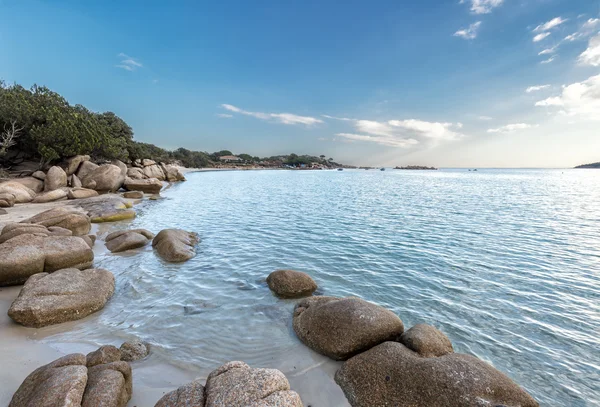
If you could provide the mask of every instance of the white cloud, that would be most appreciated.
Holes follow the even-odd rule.
[[[579,56],[578,61],[581,65],[587,65],[596,67],[600,67],[600,33],[594,37],[590,39],[587,49]]]
[[[323,117],[329,119],[344,121],[354,121],[355,119],[341,117],[337,117],[328,115],[320,115]]]
[[[479,29],[481,25],[481,20],[470,25],[468,28],[459,30],[454,33],[454,36],[460,37],[466,39],[474,39],[477,37]]]
[[[352,142],[357,141],[370,142],[386,146],[404,148],[408,148],[419,144],[419,141],[411,138],[403,138],[391,136],[374,136],[357,134],[349,133],[337,133],[336,136],[344,139],[344,141],[350,141]]]
[[[561,108],[558,114],[569,116],[577,116],[584,119],[595,120],[600,120],[600,75],[590,77],[584,81],[571,84],[563,87],[561,95],[548,98],[537,102],[534,106],[543,107],[554,107]]]
[[[564,40],[567,41],[575,41],[580,39],[584,39],[593,35],[600,30],[600,18],[591,18],[582,24],[579,30],[574,33],[567,36]]]
[[[517,123],[515,124],[509,124],[498,128],[492,129],[488,129],[487,132],[490,133],[503,133],[501,134],[511,133],[515,132],[519,130],[522,130],[534,127],[538,127],[537,126],[533,126],[529,124],[523,123]]]
[[[538,25],[533,31],[534,32],[543,32],[548,31],[562,24],[569,20],[563,19],[561,17],[557,17],[543,24]]]
[[[293,125],[300,124],[308,126],[324,122],[321,120],[313,117],[301,116],[289,113],[268,113],[247,111],[229,104],[222,104],[221,107],[229,111],[257,118],[263,120],[278,122],[284,124]]]
[[[548,64],[552,62],[556,59],[556,56],[555,55],[545,60],[541,61],[541,64]]]
[[[556,51],[557,47],[558,46],[556,46],[549,48],[545,49],[538,53],[538,55],[545,55],[552,54]]]
[[[504,0],[461,0],[460,3],[463,4],[467,2],[471,3],[471,12],[475,14],[486,14],[490,13],[493,9],[502,5]]]
[[[479,120],[488,121],[493,119],[492,117],[486,116],[479,116],[478,118]]]
[[[217,117],[224,118],[233,118],[233,115],[229,114],[217,114]]]
[[[526,89],[526,93],[530,93],[539,91],[545,89],[549,88],[552,85],[539,85],[537,86],[531,86]]]
[[[550,33],[549,32],[546,32],[538,34],[533,37],[533,42],[537,42],[541,41],[550,35]]]
[[[134,71],[138,69],[143,67],[143,64],[139,62],[136,58],[131,57],[124,53],[119,53],[117,56],[121,59],[120,63],[114,66],[116,67],[127,70],[128,71]]]

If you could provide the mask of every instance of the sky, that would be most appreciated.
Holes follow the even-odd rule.
[[[360,0],[155,1],[151,0],[0,0],[0,78],[10,83],[46,85],[70,100],[96,111],[113,111],[132,126],[136,139],[170,149],[179,147],[210,152],[224,149],[256,156],[269,156],[289,153],[323,155],[347,164],[376,166],[427,165],[442,167],[567,167],[600,160],[600,0]]]

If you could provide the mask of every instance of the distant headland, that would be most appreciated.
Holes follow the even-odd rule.
[[[600,162],[596,162],[596,163],[585,164],[574,167],[577,169],[581,169],[596,168],[600,168]]]
[[[397,166],[393,169],[402,170],[438,170],[438,168],[432,167],[422,166],[418,166],[412,165],[410,166]]]

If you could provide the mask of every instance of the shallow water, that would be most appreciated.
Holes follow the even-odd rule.
[[[278,267],[308,271],[319,284],[321,294],[341,296],[356,295],[394,310],[408,327],[421,322],[432,323],[448,335],[457,351],[472,354],[490,362],[527,389],[544,406],[600,406],[600,170],[524,170],[366,171],[336,171],[255,171],[191,173],[186,181],[162,193],[166,199],[142,202],[136,219],[110,228],[143,227],[155,232],[172,226],[198,232],[202,240],[195,258],[184,264],[167,264],[155,256],[150,248],[131,254],[113,255],[97,248],[96,265],[115,272],[118,290],[102,312],[72,326],[68,333],[46,331],[47,341],[85,341],[100,344],[135,335],[153,344],[153,358],[167,360],[204,375],[228,360],[243,360],[253,366],[275,367],[284,371],[307,405],[332,406],[347,405],[331,377],[338,365],[308,350],[297,340],[290,326],[294,301],[274,299],[263,279]]]

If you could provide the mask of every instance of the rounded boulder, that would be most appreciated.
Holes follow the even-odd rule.
[[[278,297],[285,298],[298,298],[312,295],[312,294],[318,287],[315,281],[306,273],[292,270],[278,270],[271,273],[266,280],[269,287]]]

